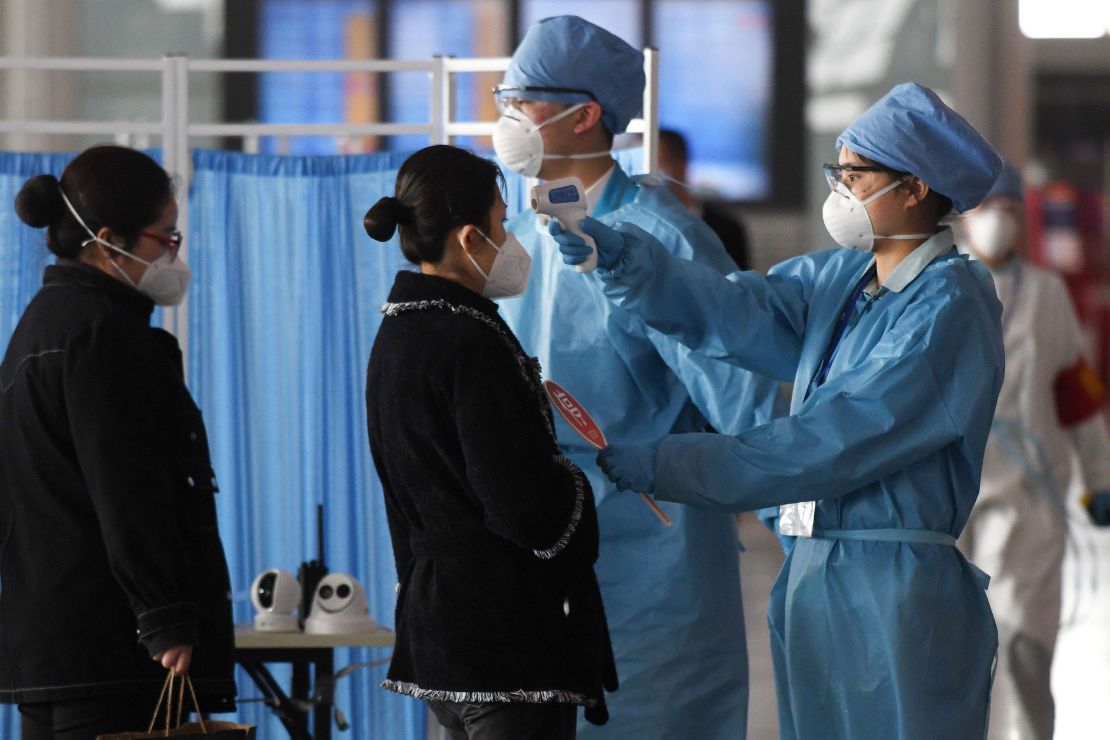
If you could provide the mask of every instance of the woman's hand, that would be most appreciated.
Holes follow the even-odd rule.
[[[189,644],[184,644],[171,647],[153,656],[152,659],[161,663],[166,669],[172,669],[178,674],[182,674],[187,673],[191,662],[191,658],[193,650],[193,645]]]

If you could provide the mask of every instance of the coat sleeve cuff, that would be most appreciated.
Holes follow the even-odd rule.
[[[177,645],[197,643],[197,621],[195,609],[192,603],[182,602],[146,611],[138,616],[138,639],[151,656]]]

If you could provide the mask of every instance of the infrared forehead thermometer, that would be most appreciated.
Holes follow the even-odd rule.
[[[587,215],[588,207],[582,182],[578,177],[572,176],[539,183],[531,189],[531,206],[534,211],[557,219],[563,229],[580,236],[593,251],[584,263],[576,266],[576,270],[581,273],[593,271],[597,265],[597,253],[595,241],[581,229],[580,223]]]

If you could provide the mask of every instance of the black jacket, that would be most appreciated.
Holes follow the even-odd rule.
[[[137,291],[91,267],[69,261],[46,269],[44,286],[29,305],[11,339],[0,375],[0,702],[50,702],[105,694],[156,690],[166,672],[149,656],[179,643],[196,645],[190,673],[204,707],[217,712],[234,709],[233,638],[227,566],[216,526],[214,479],[203,421],[183,381],[180,349],[172,335],[150,326],[153,303]]]
[[[397,276],[370,359],[367,382],[367,409],[371,449],[384,491],[400,586],[396,612],[397,643],[385,688],[421,698],[462,702],[518,701],[585,704],[588,720],[601,724],[607,719],[602,688],[615,691],[617,683],[603,607],[593,568],[598,552],[598,528],[592,493],[585,475],[558,451],[549,407],[540,385],[538,362],[526,357],[492,302],[452,281],[404,271]]]

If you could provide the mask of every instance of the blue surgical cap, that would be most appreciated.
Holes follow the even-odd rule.
[[[513,55],[502,84],[508,87],[557,88],[588,91],[602,108],[602,122],[611,133],[622,133],[641,110],[645,79],[643,54],[615,35],[577,16],[558,16],[544,19],[532,25]],[[513,92],[512,97],[570,104],[588,101],[590,97],[579,93],[541,90],[536,91]]]
[[[1024,195],[1023,179],[1020,171],[1009,162],[1005,162],[1001,173],[984,199],[995,197],[1002,197],[1011,199],[1019,202],[1023,201]]]
[[[1002,167],[1002,159],[989,142],[961,116],[942,102],[932,90],[915,83],[905,83],[895,87],[846,128],[836,140],[837,152],[843,146],[886,167],[915,175],[937,192],[951,199],[956,212],[963,212],[975,207],[987,196]]]

